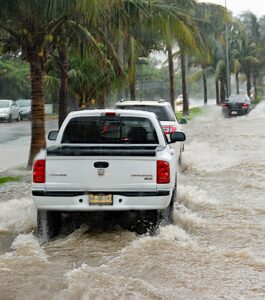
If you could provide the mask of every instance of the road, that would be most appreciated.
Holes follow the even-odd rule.
[[[218,107],[204,108],[205,113],[184,125],[187,139],[183,156],[181,171],[178,176],[178,189],[174,215],[174,224],[162,227],[156,236],[142,236],[117,228],[89,228],[84,225],[69,234],[63,233],[56,239],[44,244],[35,238],[32,231],[36,225],[36,212],[30,194],[30,173],[25,175],[22,181],[0,186],[0,299],[171,299],[265,299],[265,239],[264,235],[265,195],[265,131],[265,101],[259,105],[247,116],[224,119]]]
[[[27,163],[29,152],[30,147],[31,129],[31,122],[26,120],[27,121],[7,123],[5,122],[0,122],[0,154],[1,152],[0,161],[0,173],[8,169],[15,167],[19,165],[23,168],[25,168]],[[46,123],[46,132],[52,129],[57,129],[57,120],[48,120]]]

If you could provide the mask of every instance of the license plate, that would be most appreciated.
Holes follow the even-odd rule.
[[[237,114],[237,111],[232,111],[231,114]]]
[[[89,194],[89,204],[92,205],[112,205],[113,203],[113,195],[111,194],[102,194],[98,193],[100,194]]]

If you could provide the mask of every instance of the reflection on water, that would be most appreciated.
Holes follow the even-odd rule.
[[[206,108],[206,114],[188,123],[185,127],[187,138],[183,159],[182,171],[178,177],[178,200],[174,214],[175,224],[160,228],[157,236],[138,236],[133,233],[116,228],[99,232],[85,226],[66,236],[60,236],[55,240],[42,244],[31,234],[35,224],[35,211],[30,195],[30,174],[25,174],[23,181],[17,184],[10,183],[0,187],[0,299],[222,299],[265,299],[265,258],[264,254],[265,242],[264,234],[265,222],[265,177],[264,173],[265,165],[265,105],[262,103],[247,116],[227,119],[222,118],[219,107]]]

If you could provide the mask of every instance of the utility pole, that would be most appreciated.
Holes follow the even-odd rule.
[[[228,26],[226,21],[225,29],[225,33],[226,49],[226,73],[227,81],[227,89],[226,93],[227,98],[229,97],[231,93],[230,82],[230,72],[229,57],[229,53],[228,36]],[[225,0],[225,8],[227,11],[227,1]]]

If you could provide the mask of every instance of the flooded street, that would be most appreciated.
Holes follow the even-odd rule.
[[[11,182],[0,186],[0,299],[81,299],[248,299],[265,299],[265,153],[265,103],[261,102],[248,116],[224,119],[219,108],[212,106],[206,108],[204,114],[191,121],[184,127],[187,139],[182,160],[182,169],[178,176],[178,191],[174,214],[175,224],[161,227],[157,236],[140,236],[118,228],[102,231],[83,226],[69,235],[62,235],[52,241],[42,244],[32,234],[35,225],[36,213],[31,197],[30,184],[30,173],[21,168],[9,171],[12,176],[17,173],[21,178],[18,183]],[[5,156],[0,159],[0,164],[4,162]]]

